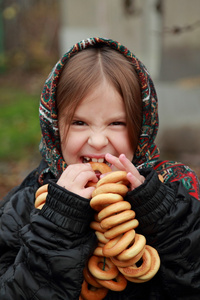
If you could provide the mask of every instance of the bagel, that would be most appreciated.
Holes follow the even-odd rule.
[[[148,250],[145,249],[144,253],[141,259],[142,259],[142,263],[138,268],[136,264],[133,265],[128,267],[118,267],[119,271],[124,275],[130,277],[138,277],[145,274],[146,273],[150,270],[151,264],[151,256]]]
[[[38,188],[35,194],[35,198],[36,198],[41,194],[48,191],[48,184],[46,184]]]
[[[112,171],[110,167],[105,163],[91,162],[89,162],[94,172],[101,174],[99,175],[103,174],[108,173]],[[86,186],[87,187],[92,187],[90,186],[96,187],[96,185],[97,183],[90,181],[89,181]]]
[[[150,253],[151,257],[151,266],[148,272],[138,278],[141,280],[143,280],[147,281],[151,279],[151,278],[155,276],[155,275],[158,271],[160,266],[160,258],[156,249],[148,245],[146,245],[146,250]]]
[[[139,261],[143,255],[144,254],[145,246],[137,255],[130,259],[122,261],[123,260],[119,260],[115,257],[110,257],[110,258],[114,264],[118,267],[127,267],[133,265]]]
[[[92,287],[90,290],[88,284],[85,279],[82,284],[81,297],[85,300],[100,300],[104,299],[108,292],[108,289],[104,288],[105,287],[99,288]]]
[[[107,218],[102,220],[100,223],[101,227],[106,230],[111,228],[115,226],[125,222],[131,220],[135,218],[135,212],[132,210],[126,210],[122,212],[115,215],[113,215]]]
[[[96,231],[98,231],[103,233],[106,231],[100,226],[100,222],[94,221],[93,220],[90,224],[90,228],[91,228]]]
[[[132,246],[131,246],[127,249],[123,250],[118,256],[117,254],[117,259],[120,260],[126,260],[132,258],[132,257],[137,255],[145,246],[146,244],[146,240],[144,236],[136,233],[134,241],[132,242]]]
[[[128,187],[122,184],[108,183],[105,184],[98,187],[93,191],[92,196],[93,197],[99,194],[108,193],[112,193],[119,194],[124,197],[127,193],[128,191]]]
[[[127,173],[124,171],[118,171],[116,172],[109,172],[97,182],[90,201],[90,206],[96,211],[94,215],[94,221],[89,225],[94,230],[99,242],[91,257],[88,262],[88,271],[91,276],[95,278],[96,282],[108,290],[121,291],[126,287],[128,281],[140,283],[150,280],[157,272],[160,266],[160,260],[157,251],[153,248],[146,245],[146,238],[142,235],[136,234],[134,229],[140,224],[135,218],[135,212],[131,208],[130,202],[124,201],[124,197],[128,191],[129,183],[127,179]],[[98,299],[95,291],[94,300]],[[98,291],[100,287],[93,287]],[[81,297],[84,299],[91,299],[89,298]],[[91,281],[89,279],[85,281]]]
[[[129,202],[125,201],[119,201],[119,202],[112,204],[111,204],[103,209],[98,213],[98,217],[100,221],[101,221],[107,217],[108,217],[114,214],[118,213],[122,211],[129,210],[131,209],[131,204]]]
[[[101,257],[105,256],[103,254],[103,250],[102,252],[103,246],[106,244],[100,243],[99,243],[97,247],[95,249],[93,253],[93,255],[98,256],[103,256]]]
[[[106,257],[110,257],[115,256],[119,254],[125,249],[129,246],[129,245],[134,239],[135,235],[135,231],[133,230],[129,230],[129,231],[111,240],[107,243],[106,244],[103,248],[103,253]]]
[[[119,271],[118,269],[109,258],[94,256],[94,255],[89,259],[88,264],[88,268],[91,274],[98,279],[109,280],[113,279],[118,275]],[[101,269],[99,265],[101,262],[105,264],[105,270]]]
[[[39,209],[41,206],[42,205],[43,206],[46,200],[46,199],[48,192],[44,192],[40,193],[37,197],[35,201],[35,207]]]
[[[136,283],[143,283],[147,281],[144,280],[139,279],[141,278],[134,277],[124,276],[128,281]]]
[[[100,211],[104,208],[104,207],[117,202],[122,201],[123,201],[123,197],[122,196],[118,194],[112,193],[106,194],[107,193],[103,194],[99,194],[93,197],[90,201],[90,206],[95,210],[99,212]]]
[[[40,209],[41,210],[45,203],[44,201],[42,204],[37,207],[37,209]]]
[[[135,229],[139,224],[138,220],[137,219],[133,219],[128,221],[127,221],[121,224],[115,226],[110,229],[105,231],[104,234],[105,238],[110,239],[112,239],[132,229]]]
[[[108,173],[113,171],[111,169],[106,163],[92,162],[88,162],[90,163],[93,170],[94,171],[98,171],[102,174]]]
[[[95,232],[95,233],[97,237],[97,238],[101,243],[105,244],[109,242],[109,240],[105,238],[104,234],[102,232],[96,231]]]
[[[98,187],[106,183],[121,183],[128,186],[129,182],[127,179],[127,172],[123,171],[114,171],[116,172],[112,172],[103,177],[98,181],[97,186]]]
[[[106,288],[113,291],[121,291],[125,289],[127,285],[127,281],[123,275],[119,273],[114,280],[103,280],[97,279],[97,282]]]
[[[98,283],[94,277],[90,272],[87,266],[86,266],[83,271],[84,278],[86,281],[88,283],[94,287],[99,288],[100,288],[103,286],[99,283]]]

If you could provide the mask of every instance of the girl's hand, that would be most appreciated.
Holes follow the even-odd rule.
[[[130,189],[133,190],[144,182],[145,178],[141,175],[140,174],[137,169],[132,163],[129,159],[128,160],[124,154],[120,154],[119,158],[107,153],[105,157],[105,158],[108,162],[112,164],[112,169],[122,170],[127,172],[127,178],[130,183]]]
[[[69,191],[79,195],[80,196],[90,199],[92,195],[92,193],[95,188],[93,187],[85,187],[88,182],[88,181],[97,182],[98,180],[90,164],[84,163],[81,164],[77,164],[69,165],[63,173],[57,182],[57,184],[63,187]]]

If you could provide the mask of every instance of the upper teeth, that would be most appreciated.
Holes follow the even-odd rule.
[[[90,162],[89,161],[103,163],[104,162],[104,158],[98,158],[100,159],[94,158],[84,157],[83,160],[84,161]]]

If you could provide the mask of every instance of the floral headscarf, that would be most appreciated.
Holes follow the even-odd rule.
[[[141,89],[142,101],[142,109],[143,115],[141,132],[133,160],[134,165],[139,168],[148,167],[152,167],[163,176],[165,182],[178,180],[182,180],[184,184],[197,199],[199,196],[199,184],[195,174],[187,167],[182,164],[165,161],[163,162],[158,162],[159,156],[159,151],[154,142],[157,134],[158,126],[158,112],[157,97],[153,82],[146,68],[140,60],[130,51],[125,47],[119,43],[110,39],[100,38],[89,38],[74,45],[57,63],[51,72],[45,83],[41,97],[39,112],[42,137],[40,144],[40,151],[44,160],[48,163],[48,168],[43,170],[38,177],[41,184],[42,182],[43,175],[50,170],[57,179],[59,177],[67,166],[63,158],[60,145],[60,139],[58,127],[58,123],[56,103],[56,91],[62,69],[66,63],[72,56],[86,48],[101,45],[106,45],[119,52],[123,55],[131,60],[134,68],[138,76]]]

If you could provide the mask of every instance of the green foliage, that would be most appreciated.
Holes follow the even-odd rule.
[[[39,100],[39,95],[31,95],[19,89],[13,88],[4,87],[0,87],[0,139],[1,143],[0,152],[0,160],[12,160],[29,159],[38,152],[38,146],[40,139],[40,131],[38,114]]]

